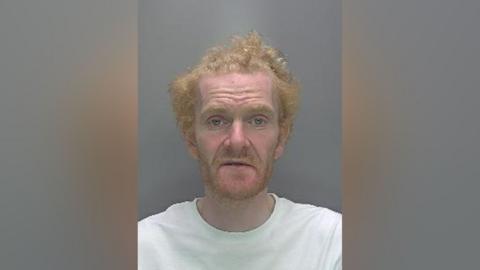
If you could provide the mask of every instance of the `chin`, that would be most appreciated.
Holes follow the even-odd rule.
[[[202,166],[202,175],[203,181],[209,193],[218,199],[230,201],[240,201],[249,199],[256,196],[266,189],[271,176],[271,166],[267,166],[267,169],[261,168],[255,166],[254,171],[235,174],[227,171],[222,171],[220,167],[210,166]]]
[[[241,179],[227,179],[221,180],[216,178],[212,184],[213,191],[217,196],[236,201],[249,199],[255,197],[265,189],[268,181],[265,178],[261,177],[260,178],[248,179],[247,180]]]

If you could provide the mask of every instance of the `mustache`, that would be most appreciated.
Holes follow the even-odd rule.
[[[239,163],[246,164],[251,166],[255,166],[255,164],[259,164],[259,160],[255,154],[251,151],[243,151],[238,153],[234,153],[232,152],[227,149],[220,152],[214,157],[213,164],[218,166],[227,163]]]

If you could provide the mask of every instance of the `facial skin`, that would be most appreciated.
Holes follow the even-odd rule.
[[[203,178],[208,193],[221,199],[237,200],[243,200],[253,197],[266,189],[267,184],[272,174],[274,160],[278,159],[283,154],[285,136],[280,136],[279,117],[279,107],[276,94],[272,88],[272,80],[269,74],[265,72],[255,73],[230,73],[222,75],[210,75],[201,77],[199,81],[199,89],[196,100],[194,134],[188,144],[190,152],[200,163]]]

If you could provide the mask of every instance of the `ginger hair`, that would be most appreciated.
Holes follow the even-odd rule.
[[[178,77],[170,83],[169,91],[178,127],[182,133],[187,138],[192,138],[195,118],[195,104],[196,92],[198,88],[198,81],[202,75],[223,74],[234,72],[246,73],[261,72],[266,72],[271,74],[273,85],[280,104],[279,123],[281,133],[286,141],[290,134],[293,126],[293,121],[298,107],[300,86],[287,67],[287,62],[284,56],[279,50],[264,44],[262,38],[255,30],[243,36],[233,36],[227,45],[214,47],[208,50],[198,65]]]

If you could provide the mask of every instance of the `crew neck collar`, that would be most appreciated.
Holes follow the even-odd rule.
[[[268,193],[274,200],[274,204],[273,211],[265,222],[259,226],[251,230],[243,232],[230,232],[219,229],[211,225],[206,221],[203,218],[200,214],[197,204],[200,198],[196,198],[193,200],[191,209],[195,218],[207,232],[209,234],[220,238],[239,239],[248,239],[254,237],[261,234],[269,228],[271,223],[275,220],[281,207],[279,203],[280,201],[277,195],[273,193]]]

